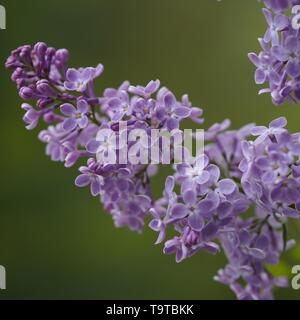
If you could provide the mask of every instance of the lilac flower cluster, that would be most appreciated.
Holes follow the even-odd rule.
[[[112,144],[109,136],[104,142],[97,139],[97,133],[102,129],[110,129],[117,133],[119,144],[123,133],[119,130],[121,121],[127,121],[127,136],[135,129],[141,128],[150,133],[151,129],[179,130],[183,119],[189,119],[198,124],[203,124],[202,109],[193,107],[186,94],[179,101],[169,89],[160,86],[159,80],[151,81],[145,86],[131,86],[126,80],[119,88],[107,88],[101,97],[97,96],[94,89],[94,80],[103,72],[103,66],[74,69],[68,67],[68,50],[56,50],[38,42],[34,47],[24,46],[12,52],[5,65],[13,71],[12,80],[16,82],[21,98],[28,101],[21,106],[26,112],[23,119],[28,130],[34,129],[42,118],[48,126],[39,133],[39,139],[46,144],[46,152],[53,161],[63,161],[66,167],[71,167],[84,158],[88,162],[79,168],[80,173],[74,183],[79,187],[89,187],[92,196],[99,198],[107,212],[111,214],[117,227],[127,226],[132,230],[141,232],[148,218],[151,229],[158,233],[157,243],[164,243],[164,254],[176,254],[176,261],[180,262],[202,250],[215,254],[223,250],[228,260],[228,265],[217,273],[215,279],[229,286],[236,294],[239,299],[272,299],[274,286],[287,286],[287,279],[273,277],[267,268],[267,264],[277,264],[282,252],[293,245],[293,241],[287,241],[286,224],[288,218],[300,218],[300,134],[291,134],[285,129],[286,119],[281,117],[271,122],[268,128],[250,124],[238,130],[230,130],[230,120],[212,125],[205,133],[205,152],[195,158],[193,162],[174,164],[174,174],[166,178],[163,194],[160,199],[153,199],[150,185],[151,179],[159,170],[154,164],[103,164],[98,157],[109,152]],[[169,229],[175,230],[175,236],[167,239]],[[251,218],[244,215],[251,209]]]
[[[279,105],[286,101],[290,101],[296,104],[300,99],[300,49],[299,16],[300,10],[295,6],[300,5],[300,0],[262,0],[266,7],[262,10],[268,24],[268,27],[264,36],[259,40],[262,50],[258,55],[254,53],[249,53],[249,58],[257,68],[255,75],[255,80],[257,84],[268,84],[267,88],[260,90],[260,93],[270,93],[274,104]]]

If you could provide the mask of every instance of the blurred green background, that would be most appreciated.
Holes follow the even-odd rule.
[[[1,162],[0,263],[7,269],[7,291],[0,291],[0,299],[224,299],[234,299],[233,295],[228,288],[212,280],[218,269],[224,265],[226,259],[221,255],[215,257],[201,253],[181,264],[175,264],[174,257],[162,255],[162,246],[153,246],[157,234],[147,229],[142,236],[125,229],[115,229],[111,217],[103,212],[97,199],[90,197],[88,189],[77,189],[73,182],[77,174],[76,168],[66,170],[61,163],[53,163],[44,154],[44,145],[37,140],[37,132],[27,132],[22,122],[21,101],[10,78],[10,74],[3,67],[6,58],[12,49],[22,44],[33,44],[38,41],[44,41],[57,48],[66,47],[71,51],[71,66],[93,66],[101,61],[105,66],[105,73],[98,82],[98,92],[109,86],[118,86],[125,78],[136,84],[146,84],[149,80],[158,78],[178,95],[188,92],[194,104],[204,108],[206,121],[204,128],[217,121],[230,117],[233,129],[252,121],[264,125],[276,117],[284,115],[289,119],[289,128],[294,131],[299,129],[300,108],[296,105],[287,105],[279,108],[272,105],[269,96],[257,96],[258,89],[253,80],[254,68],[247,58],[247,52],[258,50],[257,38],[265,32],[266,24],[260,11],[262,5],[257,1],[225,0],[219,2],[215,0],[126,0],[69,0],[33,1],[1,0],[7,11],[7,30],[0,30],[1,114],[0,118]],[[277,274],[290,274],[290,265],[300,264],[300,246],[285,255],[283,263],[274,270]],[[278,299],[300,299],[300,291],[281,289],[275,292]],[[161,190],[162,176],[155,181],[155,191]],[[300,240],[295,227],[291,226],[291,232]]]

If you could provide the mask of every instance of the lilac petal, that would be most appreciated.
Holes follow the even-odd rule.
[[[148,210],[150,208],[151,204],[151,200],[148,196],[144,195],[138,195],[137,194],[136,199],[141,209],[142,208],[144,210]]]
[[[75,91],[77,88],[77,84],[74,82],[65,81],[64,83],[64,87],[68,90],[71,91]]]
[[[272,26],[273,24],[273,16],[270,10],[269,10],[265,8],[263,8],[262,11],[265,17],[267,22],[270,25],[268,26]]]
[[[266,80],[266,74],[264,70],[262,69],[257,69],[255,73],[255,80],[256,84],[263,84]]]
[[[267,128],[263,126],[257,126],[255,127],[251,130],[251,134],[255,136],[258,136],[264,134],[266,132]]]
[[[213,242],[207,242],[203,244],[203,249],[207,251],[212,254],[218,254],[216,253],[220,252],[220,248],[219,245]]]
[[[121,107],[122,101],[118,98],[114,98],[110,99],[108,103],[109,107],[113,109],[117,109],[117,108]]]
[[[163,242],[165,240],[166,236],[166,232],[165,228],[162,228],[159,233],[159,235],[155,243],[155,244],[159,244]]]
[[[285,42],[285,46],[288,51],[292,53],[298,53],[300,48],[300,46],[298,38],[294,37],[295,36],[291,36],[287,38]]]
[[[273,171],[269,171],[265,173],[262,176],[262,182],[263,180],[265,184],[271,184],[275,182],[276,178],[276,173]]]
[[[154,219],[149,223],[149,227],[153,230],[157,232],[161,230],[162,223],[160,219]]]
[[[289,52],[283,47],[278,45],[274,45],[271,50],[273,55],[275,56],[275,58],[282,62],[283,62],[287,61],[289,57]]]
[[[80,75],[80,79],[85,82],[89,82],[87,81],[91,80],[92,75],[93,71],[92,73],[92,68],[85,68],[81,73]]]
[[[223,219],[229,216],[232,212],[233,208],[232,204],[228,201],[225,201],[221,203],[218,208],[217,211],[221,219]]]
[[[282,14],[277,14],[279,15],[276,15],[274,19],[274,23],[278,31],[280,31],[287,27],[289,24],[289,20],[286,16]]]
[[[249,251],[248,251],[250,255],[257,259],[264,259],[266,255],[265,252],[260,249],[256,248],[249,248]]]
[[[275,84],[279,84],[279,83],[281,80],[280,75],[276,72],[272,70],[269,73],[269,81]]]
[[[199,204],[197,206],[197,212],[200,214],[206,214],[212,211],[215,207],[214,201],[206,199],[199,202]]]
[[[173,191],[175,184],[175,180],[173,176],[168,176],[165,183],[165,191],[169,194]]]
[[[287,208],[283,209],[283,214],[288,217],[296,219],[299,219],[300,215],[298,211],[294,209],[290,208]]]
[[[122,119],[125,114],[123,111],[119,111],[117,112],[113,115],[112,120],[114,122],[118,122]]]
[[[77,177],[75,181],[75,185],[79,187],[84,187],[90,184],[90,175],[88,174],[82,174]]]
[[[293,78],[295,78],[299,76],[300,74],[300,63],[298,61],[294,60],[290,60],[287,65],[286,68],[286,70],[287,74]]]
[[[268,158],[263,156],[258,158],[257,159],[255,162],[256,166],[261,169],[264,170],[270,168],[270,162]]]
[[[166,112],[165,108],[161,106],[158,106],[155,111],[156,115],[156,116],[158,119],[159,120],[163,120],[165,116]]]
[[[189,117],[191,113],[191,109],[187,107],[176,107],[174,111],[175,115],[181,118],[185,118]]]
[[[98,77],[99,76],[103,73],[104,67],[102,64],[98,64],[96,68],[95,69],[94,77]]]
[[[220,175],[220,168],[219,170],[218,166],[214,165],[209,165],[211,166],[207,167],[207,171],[209,172],[210,176],[210,182],[214,184],[216,184],[219,179]]]
[[[209,240],[215,237],[218,231],[218,227],[215,223],[211,222],[212,223],[207,224],[202,231],[204,239],[207,240]]]
[[[290,151],[296,155],[300,155],[300,143],[295,144],[290,146]]]
[[[32,108],[32,106],[26,103],[23,103],[21,106],[22,109],[26,111],[33,109]]]
[[[145,89],[145,93],[149,95],[157,91],[160,86],[160,82],[159,80],[153,81],[154,80],[150,81],[147,85]]]
[[[87,151],[91,153],[96,154],[101,144],[100,142],[95,140],[91,140],[86,146]]]
[[[195,165],[198,169],[202,170],[207,167],[207,166],[209,163],[209,157],[208,159],[207,155],[203,154],[202,156],[202,154],[198,156],[196,160]]]
[[[219,180],[218,186],[219,190],[225,195],[229,195],[233,193],[234,192],[236,188],[236,184],[230,179],[224,179],[220,181]]]
[[[256,242],[255,247],[264,251],[267,251],[269,246],[269,240],[266,235],[261,235],[257,238]]]
[[[79,80],[80,78],[80,74],[78,70],[72,68],[67,70],[66,77],[69,82],[75,82]]]
[[[278,201],[282,199],[283,195],[283,193],[282,186],[278,186],[274,188],[271,192],[271,197],[273,201]]]
[[[263,38],[266,43],[267,41],[267,43],[271,41],[272,37],[272,32],[270,28],[267,28],[267,29],[264,35],[264,38]]]
[[[273,91],[269,88],[265,88],[258,91],[260,92],[258,94],[260,95],[268,93],[271,93]]]
[[[181,204],[176,204],[176,206],[175,204],[171,210],[171,217],[176,219],[180,219],[185,217],[187,214],[187,209],[185,205]]]
[[[94,179],[91,184],[90,189],[91,189],[91,193],[93,196],[97,196],[100,192],[100,182],[96,179]]]
[[[77,123],[76,119],[70,118],[68,119],[67,119],[63,122],[63,126],[62,124],[64,130],[68,132],[73,130],[77,127]]]
[[[60,108],[61,112],[65,115],[67,116],[71,116],[75,114],[76,114],[76,108],[72,105],[68,103],[63,104]]]
[[[183,195],[183,199],[185,203],[191,205],[195,204],[197,200],[197,196],[194,190],[187,190]]]
[[[212,201],[214,205],[214,209],[218,207],[220,203],[220,198],[218,194],[216,192],[212,191],[213,192],[209,192],[206,198],[208,200]]]
[[[140,96],[143,96],[144,94],[144,90],[143,88],[139,86],[135,87],[136,86],[129,86],[128,91],[133,94]]]
[[[80,155],[81,154],[77,151],[72,152],[68,153],[68,154],[65,159],[65,167],[69,168],[73,166],[77,161]]]
[[[257,67],[259,68],[260,66],[260,60],[258,56],[256,55],[258,54],[253,53],[249,53],[248,56],[249,60]]]
[[[181,164],[178,164],[176,167],[177,171],[179,175],[184,176],[186,175],[187,170],[191,169],[191,166],[185,163]]]
[[[188,251],[187,247],[184,245],[183,245],[179,248],[178,249],[176,253],[176,262],[178,263],[182,261],[187,257]]]
[[[178,245],[178,241],[175,239],[171,239],[173,240],[169,240],[165,242],[164,250],[163,250],[165,254],[169,255],[170,254],[175,253]]]
[[[141,210],[138,204],[139,203],[137,203],[133,201],[129,201],[131,202],[127,203],[127,215],[135,215],[139,214]]]
[[[174,107],[177,101],[175,95],[170,92],[166,94],[164,98],[164,102],[167,108],[171,108]]]
[[[40,116],[40,113],[32,108],[30,109],[26,112],[26,113],[23,118],[24,121],[30,123],[30,122],[38,120]]]
[[[122,192],[126,191],[127,189],[128,191],[128,181],[125,179],[119,179],[118,182],[117,188]]]
[[[34,120],[28,123],[29,122],[24,122],[27,123],[29,124],[26,126],[27,131],[28,130],[32,130],[36,128],[38,124],[38,119]]]
[[[89,110],[89,106],[87,102],[85,102],[87,101],[82,99],[80,100],[79,100],[77,104],[78,110],[82,113],[87,113]]]
[[[205,224],[204,220],[199,214],[195,213],[192,213],[188,218],[188,222],[191,228],[195,231],[196,231],[200,232],[203,228]]]
[[[279,144],[285,144],[285,145],[291,142],[292,141],[292,137],[288,132],[284,132],[279,135],[281,136],[278,136],[278,140]]]
[[[88,117],[84,115],[84,116],[79,119],[78,120],[77,122],[79,127],[82,129],[86,128],[89,122]]]
[[[196,179],[195,179],[197,183],[201,185],[202,184],[204,184],[208,182],[210,178],[211,177],[209,172],[205,170],[203,171],[202,171]]]
[[[169,118],[166,123],[168,130],[173,131],[171,130],[178,129],[179,127],[179,121],[177,119],[173,118]]]
[[[249,244],[251,240],[251,236],[249,232],[247,230],[243,229],[239,232],[239,233],[238,237],[241,245],[247,245]]]
[[[270,123],[270,128],[274,128],[272,129],[278,128],[282,128],[286,126],[287,124],[287,119],[285,117],[281,117],[279,118],[278,118],[274,120]]]
[[[242,159],[242,160],[239,165],[238,167],[240,171],[244,173],[245,172],[247,171],[248,167],[248,163],[246,159]]]

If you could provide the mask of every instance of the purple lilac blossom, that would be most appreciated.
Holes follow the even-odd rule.
[[[205,133],[205,153],[197,157],[194,162],[174,165],[174,173],[166,178],[164,191],[160,199],[153,199],[150,185],[151,179],[157,172],[157,166],[140,164],[107,164],[101,162],[101,154],[105,154],[110,143],[99,143],[96,138],[99,131],[104,128],[118,132],[120,121],[127,121],[128,136],[134,129],[144,129],[150,139],[150,129],[179,130],[183,120],[189,119],[200,125],[203,121],[201,108],[193,107],[187,95],[178,100],[170,90],[161,86],[159,80],[151,81],[145,86],[131,86],[127,80],[117,88],[107,88],[101,97],[97,96],[94,89],[94,80],[103,72],[103,66],[74,69],[68,67],[69,52],[65,49],[56,50],[41,42],[32,47],[27,45],[14,50],[6,63],[6,68],[13,70],[12,79],[16,84],[22,100],[31,100],[31,104],[23,103],[21,108],[26,111],[23,119],[28,130],[34,130],[43,119],[47,126],[39,132],[39,138],[46,146],[46,153],[54,161],[64,162],[66,167],[75,166],[81,159],[86,159],[86,165],[80,167],[75,183],[79,187],[89,187],[91,195],[99,199],[117,227],[128,226],[131,230],[142,232],[147,216],[152,230],[158,233],[157,244],[164,243],[164,254],[175,254],[178,263],[202,250],[214,254],[224,251],[229,263],[219,271],[215,279],[229,286],[240,299],[272,299],[274,286],[286,286],[287,278],[274,278],[265,265],[278,263],[282,252],[290,248],[294,242],[286,240],[286,223],[289,218],[299,218],[300,202],[300,134],[291,134],[286,130],[287,120],[282,117],[271,122],[268,127],[249,124],[238,130],[230,130],[230,120],[214,124]],[[276,102],[283,101],[289,86],[299,80],[296,72],[289,55],[284,56],[284,71],[278,69],[280,62],[278,53],[297,53],[288,41],[276,36],[283,30],[290,32],[285,12],[294,1],[265,1],[268,8],[276,12],[276,17],[264,10],[270,28],[261,42],[264,51],[258,56],[251,54],[251,59],[259,67],[255,77],[259,83],[271,81],[272,95]],[[177,234],[168,240],[168,229],[172,229]],[[251,218],[244,218],[250,207]],[[272,42],[276,48],[271,49],[267,42]],[[143,151],[150,147],[145,145]]]
[[[259,93],[270,93],[274,105],[279,105],[286,101],[297,103],[300,99],[300,45],[299,46],[300,36],[299,30],[293,26],[293,19],[298,17],[290,11],[296,5],[300,5],[300,0],[262,0],[266,7],[263,12],[268,25],[265,35],[259,40],[262,50],[259,54],[250,53],[249,58],[256,67],[255,80],[256,84],[266,84],[266,88],[259,91]]]

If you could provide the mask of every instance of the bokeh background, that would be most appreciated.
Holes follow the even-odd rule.
[[[0,263],[7,269],[7,291],[0,291],[0,299],[235,299],[228,288],[212,280],[218,269],[224,265],[226,259],[221,255],[215,257],[201,253],[181,264],[175,264],[174,257],[162,255],[162,246],[153,246],[157,234],[146,228],[142,236],[125,229],[115,229],[109,215],[104,213],[97,199],[91,197],[88,190],[77,189],[73,182],[78,169],[65,169],[62,164],[51,162],[44,154],[44,145],[37,140],[37,132],[27,132],[21,120],[23,113],[20,107],[21,101],[3,65],[10,51],[19,45],[44,41],[57,48],[65,47],[71,50],[71,66],[95,66],[99,61],[105,65],[105,73],[97,83],[99,95],[107,86],[117,87],[125,78],[136,84],[146,84],[149,80],[158,78],[178,95],[188,92],[194,104],[204,108],[206,121],[205,127],[229,117],[232,121],[232,127],[237,128],[249,122],[268,124],[273,118],[284,115],[288,118],[290,131],[299,130],[300,105],[286,105],[279,108],[272,105],[269,96],[257,96],[258,89],[253,80],[254,68],[247,58],[247,52],[258,50],[257,38],[264,33],[266,24],[260,11],[262,6],[258,1],[224,0],[149,0],[65,0],[37,1],[1,0],[7,11],[7,30],[0,30],[1,113],[0,122],[1,155],[0,208]],[[284,255],[283,263],[272,270],[278,275],[290,275],[291,265],[300,264],[300,246]],[[300,299],[300,291],[281,289],[275,292],[278,299]],[[165,169],[154,183],[155,193],[160,193]],[[299,230],[292,224],[289,229],[291,235],[300,241]]]

